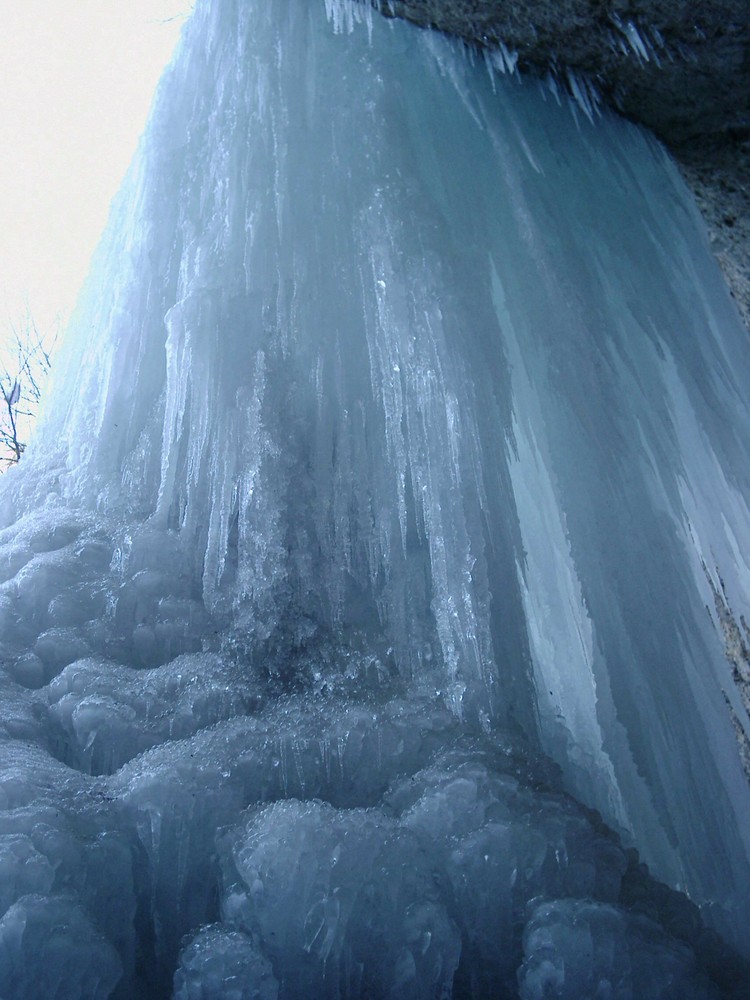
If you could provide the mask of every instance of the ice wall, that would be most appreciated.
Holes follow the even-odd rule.
[[[742,949],[750,915],[750,799],[722,692],[738,704],[714,619],[710,582],[721,578],[734,608],[748,607],[748,353],[743,332],[678,173],[650,137],[617,119],[594,120],[443,40],[344,1],[199,2],[96,256],[56,374],[55,388],[32,453],[3,483],[2,592],[5,775],[0,855],[11,886],[0,926],[0,962],[15,996],[129,995],[226,996],[232,980],[250,997],[372,996],[592,996],[608,976],[628,997],[711,996],[716,961],[697,952],[698,920],[686,901],[657,888],[605,828],[565,793],[596,809],[663,879],[692,897],[727,938]],[[41,993],[30,962],[53,908],[85,953]],[[118,917],[107,903],[108,885],[122,887]]]

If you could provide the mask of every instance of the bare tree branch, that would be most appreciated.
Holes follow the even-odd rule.
[[[2,395],[0,406],[0,471],[18,462],[25,451],[28,436],[35,421],[47,378],[52,366],[52,354],[59,334],[59,323],[50,332],[41,334],[28,307],[22,325],[10,324],[10,347],[6,349],[6,357],[0,361],[0,391]]]

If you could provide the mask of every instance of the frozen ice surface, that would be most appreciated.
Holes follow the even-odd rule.
[[[723,693],[744,721],[711,607],[719,580],[738,615],[750,605],[748,350],[744,334],[679,175],[658,145],[631,125],[594,112],[593,94],[578,80],[576,102],[548,100],[517,77],[510,52],[500,74],[445,40],[344,0],[199,0],[95,259],[59,361],[46,415],[23,463],[0,480],[0,998],[35,998],[426,998],[746,998],[750,916],[750,799]]]
[[[66,666],[48,686],[50,717],[58,723],[66,741],[68,762],[79,769],[92,773],[110,773],[139,753],[155,745],[187,736],[214,723],[250,711],[260,703],[259,685],[250,677],[242,676],[215,654],[182,654],[160,668],[138,670],[104,659],[83,659]]]
[[[203,928],[187,942],[180,957],[180,963],[175,974],[173,1000],[215,1000],[220,997],[226,1000],[278,1000],[279,989],[270,964],[248,935],[214,925]]]
[[[518,973],[520,1000],[574,1000],[581,997],[626,1000],[714,1000],[719,994],[696,969],[693,955],[678,942],[667,937],[659,927],[642,916],[634,916],[614,906],[579,900],[560,900],[550,903],[544,902],[534,905],[524,933],[524,961]]]
[[[389,807],[399,810],[404,825],[434,839],[465,930],[466,947],[473,955],[472,984],[478,996],[511,994],[520,958],[516,947],[509,946],[528,900],[543,896],[582,898],[617,901],[627,866],[625,853],[607,830],[599,829],[567,798],[533,789],[512,773],[497,771],[475,748],[472,753],[454,751],[395,788],[388,797]],[[504,949],[497,948],[498,939],[507,942]]]
[[[122,974],[121,964],[113,945],[98,932],[82,908],[69,900],[46,895],[26,895],[17,900],[0,919],[0,979],[5,996],[26,1000],[48,997],[52,1000],[66,1000],[75,996],[104,1000],[111,995]]]
[[[377,810],[337,810],[322,802],[284,801],[265,808],[229,837],[224,850],[224,888],[222,910],[225,919],[256,935],[277,967],[284,969],[284,994],[290,996],[428,998],[449,996],[460,953],[460,934],[447,912],[433,861],[414,832],[399,827]]]

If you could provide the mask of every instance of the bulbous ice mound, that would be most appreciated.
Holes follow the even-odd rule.
[[[596,120],[446,43],[345,0],[206,1],[198,3],[100,247],[64,347],[46,417],[24,462],[0,482],[0,741],[0,992],[7,997],[479,998],[742,996],[747,980],[740,952],[750,916],[750,802],[723,693],[746,722],[707,606],[717,572],[734,607],[748,600],[748,408],[740,390],[750,375],[743,334],[676,171],[649,137],[617,120]]]

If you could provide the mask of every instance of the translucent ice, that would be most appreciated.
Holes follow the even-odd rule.
[[[744,334],[681,180],[659,145],[634,127],[594,111],[594,93],[575,80],[576,102],[548,100],[517,77],[512,53],[503,54],[504,76],[443,39],[344,0],[199,0],[101,244],[58,365],[46,415],[24,461],[0,481],[0,997],[311,998],[742,997],[750,910],[750,798],[724,696],[747,725],[712,614],[712,584],[740,614],[750,598],[748,352]]]
[[[0,977],[5,995],[23,1000],[44,997],[62,1000],[76,996],[102,1000],[110,996],[122,975],[121,963],[113,946],[98,933],[81,907],[63,898],[35,895],[23,896],[8,909],[0,920]]]
[[[285,991],[291,996],[427,998],[449,996],[460,953],[460,936],[442,901],[437,873],[417,835],[394,824],[379,812],[363,810],[338,811],[324,804],[287,801],[261,811],[229,838],[225,851],[225,884],[223,910],[224,918],[257,935],[277,967],[284,969]]]
[[[174,984],[174,1000],[213,1000],[220,997],[230,1000],[278,1000],[278,985],[269,962],[249,937],[241,933],[216,926],[209,926],[200,930],[186,945],[182,953]]]
[[[635,917],[615,907],[585,901],[562,900],[534,905],[524,936],[525,957],[518,974],[521,1000],[546,1000],[550,998],[613,997],[624,1000],[712,1000],[718,993],[695,968],[694,956],[678,942],[667,937],[661,929],[643,917]]]

